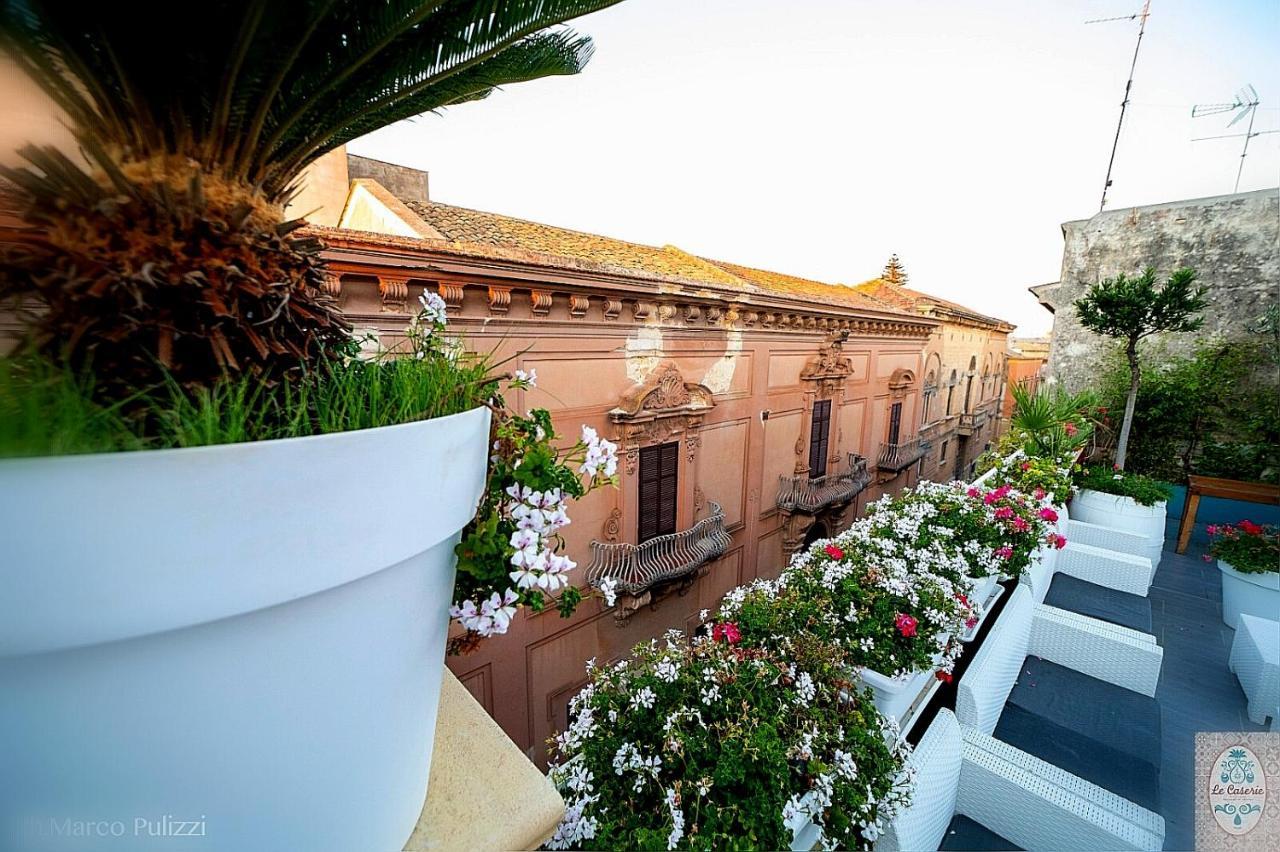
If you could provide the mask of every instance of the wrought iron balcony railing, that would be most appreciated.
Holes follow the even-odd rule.
[[[871,479],[866,458],[850,453],[848,470],[813,478],[805,474],[785,475],[780,476],[777,504],[780,509],[813,513],[838,504],[849,502],[869,484]]]
[[[604,579],[614,579],[618,593],[637,596],[658,584],[688,576],[704,564],[722,556],[732,541],[725,528],[723,511],[719,504],[709,500],[710,515],[684,531],[656,537],[638,545],[627,543],[591,542],[592,558],[586,575],[589,582],[597,588]]]
[[[926,451],[922,446],[919,438],[914,438],[908,441],[882,444],[877,464],[880,470],[893,471],[899,471],[904,469],[921,458]]]

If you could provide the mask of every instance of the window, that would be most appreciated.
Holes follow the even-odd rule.
[[[947,457],[947,453],[949,444],[950,441],[944,440],[941,445],[940,453],[939,462],[945,462]]]
[[[895,444],[899,443],[901,421],[902,405],[901,401],[893,403],[890,411],[889,432],[888,443]]]
[[[640,449],[639,465],[639,518],[637,532],[638,541],[642,543],[655,537],[676,532],[677,484],[679,457],[679,445],[677,441]]]
[[[814,403],[812,415],[809,458],[810,478],[816,478],[825,475],[829,444],[831,400],[821,400]]]

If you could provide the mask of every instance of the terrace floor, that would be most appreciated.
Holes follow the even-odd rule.
[[[1267,729],[1249,721],[1246,714],[1246,699],[1237,680],[1227,667],[1234,631],[1222,623],[1220,574],[1215,563],[1202,560],[1207,540],[1199,524],[1185,556],[1173,551],[1177,519],[1172,517],[1164,554],[1148,596],[1152,603],[1153,631],[1164,652],[1161,676],[1156,695],[1162,714],[1161,814],[1166,822],[1165,850],[1190,850],[1194,848],[1194,736],[1198,731],[1261,731]]]

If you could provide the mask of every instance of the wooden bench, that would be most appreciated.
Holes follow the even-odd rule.
[[[1280,486],[1263,483],[1248,482],[1213,477],[1190,475],[1177,540],[1176,553],[1185,554],[1193,529],[1201,496],[1217,497],[1270,505],[1280,505]]]

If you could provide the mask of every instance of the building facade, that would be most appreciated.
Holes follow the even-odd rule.
[[[1003,428],[1007,428],[1015,403],[1012,390],[1015,385],[1023,386],[1034,391],[1043,379],[1050,349],[1050,338],[1021,338],[1011,337],[1008,341],[1007,364],[1007,379],[1001,414]]]
[[[1054,316],[1047,374],[1074,392],[1088,387],[1105,355],[1115,344],[1081,326],[1072,305],[1092,284],[1120,273],[1135,274],[1154,266],[1161,280],[1179,267],[1193,267],[1209,290],[1203,328],[1196,333],[1161,335],[1154,339],[1170,353],[1186,354],[1206,337],[1238,337],[1280,301],[1280,191],[1275,188],[1229,195],[1104,211],[1090,218],[1062,224],[1064,247],[1060,281],[1028,288]]]
[[[922,444],[918,478],[936,481],[971,478],[975,462],[997,437],[1001,428],[1000,409],[1007,377],[1007,339],[1014,327],[1003,320],[982,315],[965,306],[909,288],[905,271],[896,255],[891,258],[881,277],[855,288],[885,304],[938,322],[925,345],[922,396],[917,433]]]
[[[727,590],[757,577],[775,577],[796,549],[846,528],[867,501],[915,483],[919,471],[923,357],[939,323],[931,318],[900,310],[852,289],[703,258],[669,246],[657,248],[392,194],[374,178],[355,178],[337,228],[311,228],[326,243],[332,290],[357,328],[377,331],[386,345],[395,345],[423,291],[437,292],[448,306],[450,324],[475,351],[489,352],[507,368],[537,372],[537,389],[514,392],[508,402],[518,409],[547,408],[567,445],[586,424],[620,444],[620,487],[598,490],[572,507],[565,552],[579,564],[579,584],[617,564],[667,566],[659,580],[625,589],[613,610],[589,599],[571,619],[549,612],[517,619],[510,632],[449,663],[459,678],[533,760],[545,760],[546,740],[566,725],[569,700],[586,681],[585,660],[609,661],[669,629],[692,629]],[[432,497],[424,485],[424,510]]]

